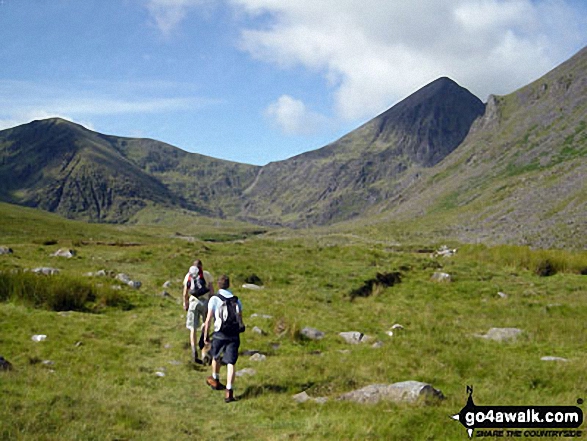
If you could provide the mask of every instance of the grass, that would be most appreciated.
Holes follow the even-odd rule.
[[[419,249],[437,247],[437,242],[404,242],[405,237],[418,238],[400,230],[384,240],[323,230],[297,232],[273,230],[261,235],[233,226],[223,232],[213,224],[185,225],[181,232],[194,238],[190,242],[176,235],[176,227],[94,225],[68,221],[49,215],[2,205],[3,219],[20,219],[2,224],[0,244],[14,249],[14,254],[0,256],[1,279],[35,284],[41,281],[50,294],[68,286],[74,298],[87,289],[97,298],[116,283],[113,279],[83,276],[101,269],[126,273],[143,284],[138,291],[125,286],[116,291],[133,309],[114,305],[92,311],[96,301],[86,299],[79,311],[64,313],[44,302],[26,301],[27,293],[43,291],[36,284],[20,291],[11,288],[0,303],[0,354],[13,364],[14,370],[0,373],[0,439],[19,440],[211,439],[292,440],[321,439],[460,440],[467,436],[462,426],[448,418],[465,406],[467,385],[473,385],[477,405],[573,405],[587,394],[587,304],[584,269],[586,252],[540,251],[522,247],[463,246],[453,258],[433,258]],[[256,362],[242,354],[236,369],[253,368],[256,374],[236,378],[237,402],[230,405],[203,384],[210,369],[191,365],[184,313],[179,302],[182,275],[194,257],[200,257],[213,275],[230,274],[234,291],[244,302],[247,331],[243,336],[241,350],[257,350],[267,355],[266,362]],[[435,404],[397,404],[385,402],[369,406],[336,400],[341,394],[375,383],[391,383],[408,380],[426,381],[442,391],[447,399]],[[376,286],[368,296],[351,298],[351,293],[379,274],[400,272],[402,281],[387,288]],[[503,344],[476,338],[492,327],[518,327],[524,331],[519,341]],[[382,347],[346,344],[337,334],[344,331],[360,331],[383,343]],[[59,267],[60,276],[43,278],[22,271],[40,266]],[[296,403],[291,397],[304,390],[312,397],[328,397],[326,404]],[[299,330],[308,325],[326,333],[318,342],[301,338]],[[77,256],[68,260],[49,256],[59,247],[75,247]],[[254,273],[266,289],[251,292],[240,287]],[[547,259],[556,271],[551,277],[541,277],[535,270]],[[440,284],[430,280],[436,270],[451,274],[453,282]],[[563,356],[568,362],[543,362],[541,356]],[[397,322],[406,328],[390,337],[385,333]],[[30,340],[33,334],[48,335],[43,343]],[[170,281],[169,297],[161,295],[165,281]],[[265,334],[251,331],[257,325]]]

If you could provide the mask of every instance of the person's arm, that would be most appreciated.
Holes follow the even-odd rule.
[[[204,327],[203,331],[204,335],[204,341],[207,342],[209,341],[209,334],[208,332],[213,313],[213,309],[211,308],[209,303],[207,315],[204,323]]]
[[[188,292],[187,283],[185,283],[183,287],[183,306],[185,311],[187,311],[189,307],[189,296]]]

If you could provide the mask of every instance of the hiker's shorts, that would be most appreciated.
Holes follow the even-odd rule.
[[[236,364],[238,357],[238,353],[240,345],[240,336],[228,337],[221,335],[220,336],[214,333],[212,339],[210,354],[214,359],[219,360],[221,356],[223,364]]]
[[[207,313],[208,301],[206,300],[198,300],[195,296],[190,296],[188,309],[186,317],[186,328],[192,330],[197,330],[206,318]]]

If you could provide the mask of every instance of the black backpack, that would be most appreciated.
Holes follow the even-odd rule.
[[[204,278],[198,275],[194,277],[190,274],[188,281],[188,293],[198,298],[202,297],[210,291],[210,290],[207,286]]]
[[[227,298],[219,294],[215,294],[221,299],[222,303],[216,314],[215,320],[221,320],[219,331],[221,333],[228,336],[235,336],[245,331],[245,326],[243,322],[240,313],[241,312],[238,303],[238,297],[235,296]]]

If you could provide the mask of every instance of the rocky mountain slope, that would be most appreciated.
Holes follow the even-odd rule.
[[[467,134],[473,121],[484,113],[484,104],[475,96],[448,78],[440,78],[416,92],[387,111],[330,145],[283,161],[269,164],[262,168],[254,184],[245,191],[245,203],[242,215],[255,222],[282,223],[289,226],[301,226],[327,224],[360,216],[367,208],[380,204],[399,192],[409,181],[410,171],[416,166],[427,168],[432,167],[457,148]]]
[[[522,243],[543,247],[555,247],[563,244],[581,248],[587,245],[587,47],[569,60],[543,77],[507,96],[490,96],[484,116],[474,123],[469,134],[458,148],[441,163],[432,169],[422,171],[420,179],[404,192],[401,200],[387,200],[384,209],[386,219],[434,219],[439,227],[463,240],[503,243]]]
[[[107,136],[88,130],[83,127],[61,119],[49,119],[28,124],[0,132],[0,197],[3,201],[40,208],[72,218],[102,222],[124,222],[141,209],[151,204],[193,210],[207,215],[223,217],[226,212],[235,212],[243,186],[248,185],[255,176],[257,167],[220,160],[186,152],[158,141]]]
[[[391,221],[408,223],[416,228],[427,228],[441,235],[469,241],[488,241],[553,246],[571,243],[580,247],[587,244],[587,48],[536,81],[507,96],[491,96],[486,104],[448,78],[439,78],[344,137],[320,149],[261,167],[224,161],[184,151],[158,141],[101,135],[67,121],[56,119],[35,122],[0,132],[0,200],[49,210],[68,217],[104,222],[124,222],[147,206],[185,209],[209,216],[239,219],[259,224],[301,227],[349,222],[360,225],[370,224],[383,230]]]

